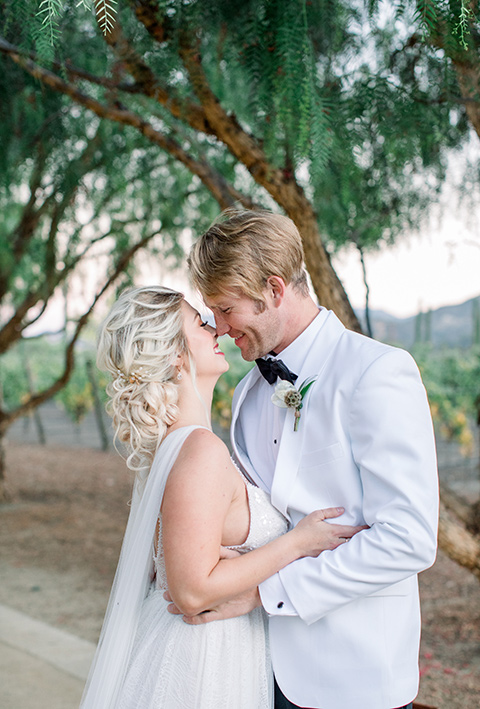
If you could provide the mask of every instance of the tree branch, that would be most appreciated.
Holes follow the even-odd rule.
[[[46,309],[48,305],[48,301],[49,300],[45,299],[38,313],[27,322],[23,322],[22,324],[21,331],[23,334],[23,331],[39,320],[46,310]]]
[[[124,271],[135,254],[146,245],[158,233],[155,231],[144,238],[121,255],[117,263],[106,282],[98,292],[87,310],[78,321],[73,335],[66,349],[64,370],[61,376],[52,384],[42,391],[31,396],[17,408],[9,412],[0,411],[0,432],[4,432],[14,421],[40,405],[53,396],[65,386],[72,374],[75,362],[75,345],[92,312],[98,301]]]
[[[112,31],[104,35],[104,39],[124,65],[135,80],[135,88],[146,96],[154,99],[168,110],[172,116],[188,123],[194,130],[211,135],[216,135],[209,124],[202,106],[183,99],[179,99],[173,87],[165,87],[158,79],[151,69],[137,53],[123,34],[119,21],[117,21]]]
[[[167,109],[173,117],[187,122],[194,130],[213,136],[214,132],[209,125],[201,106],[178,96],[174,88],[161,83],[151,69],[135,51],[122,32],[120,23],[117,17],[115,25],[110,32],[103,36],[108,45],[112,48],[115,54],[126,67],[131,76],[135,79],[135,83],[128,83],[120,82],[112,78],[97,76],[80,67],[76,66],[68,60],[63,64],[55,60],[51,63],[51,67],[61,72],[66,69],[67,76],[84,80],[110,90],[133,94],[140,94],[152,98]],[[25,52],[16,46],[15,49],[19,55],[36,62],[37,56],[35,52]]]
[[[0,355],[7,351],[13,343],[21,338],[24,327],[22,323],[28,311],[35,306],[40,298],[39,294],[35,292],[29,292],[21,303],[16,309],[12,316],[3,326],[0,331]]]
[[[13,315],[3,326],[0,330],[0,355],[5,352],[17,341],[21,339],[23,331],[29,327],[38,320],[45,311],[49,300],[56,288],[66,279],[69,274],[84,257],[93,244],[104,238],[109,234],[91,240],[83,250],[75,257],[65,261],[65,267],[60,271],[56,269],[54,274],[49,278],[47,272],[46,277],[47,283],[41,288],[29,291],[22,302],[17,307]],[[27,321],[25,320],[27,313],[41,300],[43,304],[38,314]]]
[[[373,330],[370,315],[370,308],[369,303],[370,289],[367,277],[367,274],[363,248],[357,240],[355,244],[359,254],[362,268],[363,280],[365,288],[365,317],[367,329],[367,333],[369,337],[373,339]]]
[[[222,209],[233,206],[236,202],[249,203],[249,199],[229,185],[220,173],[213,169],[204,159],[196,159],[183,149],[179,143],[157,130],[147,121],[137,114],[123,107],[105,105],[88,95],[78,90],[74,85],[66,83],[63,79],[36,64],[32,60],[24,58],[14,46],[0,38],[0,50],[11,57],[18,64],[34,77],[53,89],[68,96],[77,103],[92,111],[101,118],[107,119],[135,128],[151,142],[157,145],[187,167],[189,171],[198,176],[219,204]]]

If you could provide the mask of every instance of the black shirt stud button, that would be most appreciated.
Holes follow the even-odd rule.
[[[277,608],[279,609],[283,608],[284,604],[284,603],[285,602],[281,601],[277,604]]]

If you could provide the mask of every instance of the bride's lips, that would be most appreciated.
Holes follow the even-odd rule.
[[[224,354],[219,348],[218,344],[217,343],[214,347],[214,353],[217,354],[224,356]]]

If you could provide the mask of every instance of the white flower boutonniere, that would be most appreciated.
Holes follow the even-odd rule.
[[[303,406],[303,400],[308,390],[316,380],[316,377],[310,377],[304,381],[298,389],[291,383],[281,379],[276,386],[275,391],[271,398],[273,404],[281,408],[293,408],[295,411],[294,432],[298,430],[298,426],[301,414],[300,411]]]

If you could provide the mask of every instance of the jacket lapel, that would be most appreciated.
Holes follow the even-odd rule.
[[[247,478],[256,485],[261,485],[255,470],[252,465],[246,451],[247,449],[245,443],[237,425],[239,412],[242,404],[248,392],[261,375],[258,367],[254,366],[250,372],[244,377],[238,385],[235,391],[232,403],[232,419],[230,433],[232,449],[237,460],[243,468],[243,472],[246,473]]]
[[[345,328],[333,312],[329,311],[326,321],[319,332],[314,344],[308,353],[297,379],[299,387],[308,377],[316,376],[316,379],[304,398],[298,430],[294,432],[294,410],[287,410],[271,491],[271,500],[273,505],[288,518],[287,508],[291,490],[299,470],[302,452],[305,441],[306,420],[313,390],[322,386],[322,376],[326,366]]]

